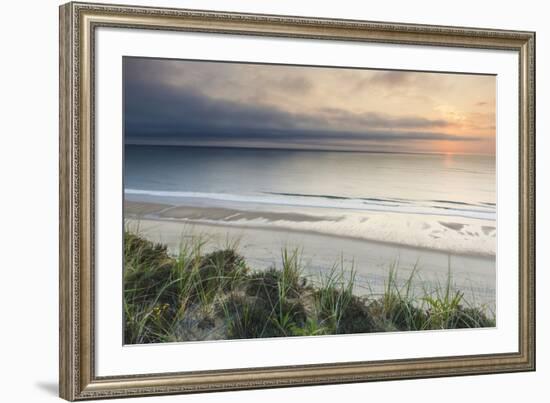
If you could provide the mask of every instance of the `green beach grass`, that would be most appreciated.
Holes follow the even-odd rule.
[[[420,296],[412,292],[416,268],[405,283],[397,281],[397,264],[390,265],[383,295],[370,294],[360,297],[352,292],[356,283],[354,266],[346,267],[343,259],[314,280],[304,275],[299,250],[286,248],[281,251],[281,265],[267,270],[254,270],[238,252],[237,244],[229,242],[213,252],[205,253],[206,239],[199,235],[183,241],[176,255],[169,254],[166,245],[153,243],[133,232],[125,231],[124,303],[125,323],[125,344],[132,344],[254,338],[304,336],[423,330],[495,327],[494,315],[483,306],[475,306],[468,303],[461,292],[453,289],[450,270],[446,282],[424,290]]]

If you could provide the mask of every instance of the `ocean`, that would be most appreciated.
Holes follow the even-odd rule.
[[[207,222],[220,221],[228,225],[266,226],[297,231],[301,230],[459,253],[494,256],[496,247],[496,184],[494,156],[476,155],[381,153],[198,147],[126,145],[125,150],[124,188],[126,200],[167,203],[175,205],[226,208],[228,216],[209,217],[205,214],[194,220]]]

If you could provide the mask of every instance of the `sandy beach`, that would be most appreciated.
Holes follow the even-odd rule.
[[[403,281],[410,276],[413,269],[417,270],[415,285],[419,291],[438,283],[445,284],[450,267],[454,288],[464,292],[465,299],[471,303],[484,304],[494,311],[496,271],[494,257],[446,252],[397,244],[316,233],[312,231],[298,231],[265,226],[259,227],[243,224],[259,217],[265,221],[289,220],[314,221],[319,219],[312,215],[291,213],[251,212],[234,209],[191,206],[173,206],[169,204],[126,201],[125,206],[126,226],[151,240],[165,244],[175,254],[185,238],[202,234],[209,240],[207,247],[213,250],[222,247],[228,242],[238,241],[238,250],[255,269],[265,269],[271,266],[279,267],[281,248],[300,248],[305,272],[315,281],[320,272],[326,271],[343,260],[346,268],[355,268],[357,279],[356,294],[381,293],[392,264],[398,268],[398,278]]]

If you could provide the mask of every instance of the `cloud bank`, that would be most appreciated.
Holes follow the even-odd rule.
[[[124,58],[124,120],[125,140],[127,144],[154,144],[207,145],[245,147],[293,148],[353,150],[437,151],[433,144],[448,143],[473,144],[487,142],[486,136],[474,133],[453,133],[456,123],[451,119],[407,113],[407,109],[383,112],[364,107],[360,101],[349,107],[342,107],[337,103],[345,100],[318,97],[319,93],[328,93],[334,82],[327,83],[332,76],[317,77],[328,72],[319,68],[249,65],[179,61],[165,61],[152,59]],[[376,103],[375,95],[384,103],[384,98],[376,91],[369,91],[369,84],[387,90],[394,88],[406,88],[415,77],[402,72],[344,71],[348,76],[338,76],[338,69],[328,69],[334,72],[336,84],[340,80],[363,88],[350,93],[350,97],[367,94],[371,103]],[[480,103],[478,95],[470,104]],[[227,94],[227,88],[232,88],[232,93]]]

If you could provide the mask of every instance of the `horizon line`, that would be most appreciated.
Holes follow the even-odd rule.
[[[200,148],[230,149],[253,150],[289,151],[316,152],[332,152],[355,153],[388,154],[421,155],[464,155],[481,156],[496,157],[496,153],[463,153],[455,152],[407,151],[368,150],[335,149],[311,148],[270,147],[258,147],[222,145],[204,145],[182,144],[167,144],[145,143],[129,143],[125,142],[123,146],[139,146],[162,147],[177,147]]]

